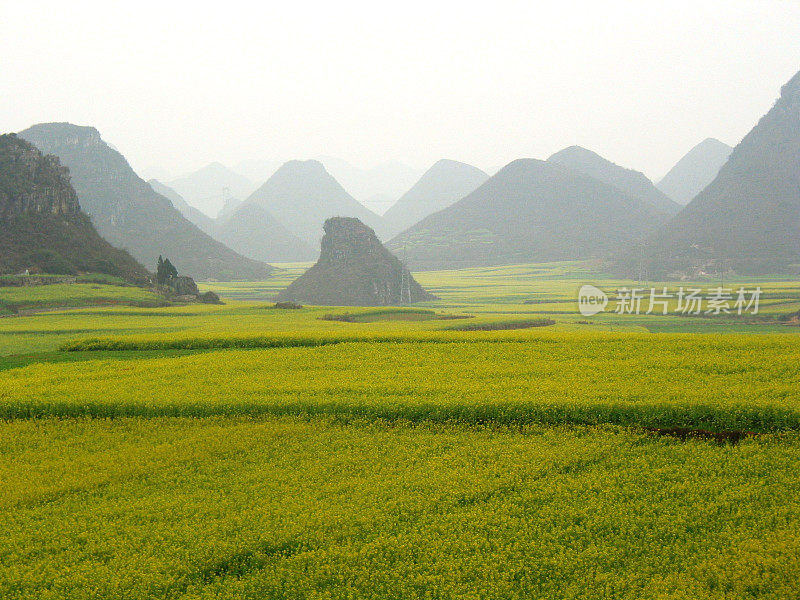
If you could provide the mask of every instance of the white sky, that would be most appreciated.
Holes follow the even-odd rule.
[[[395,158],[422,169],[444,156],[489,169],[520,157],[544,158],[569,144],[583,145],[618,163],[659,178],[693,145],[709,136],[734,145],[772,105],[781,85],[800,69],[800,2],[793,0],[526,2],[322,2],[178,2],[54,2],[44,3],[0,0],[0,132],[17,131],[37,122],[64,121],[94,126],[139,169],[158,165],[177,175],[216,160],[230,165],[247,158],[288,159],[330,154],[364,167]]]

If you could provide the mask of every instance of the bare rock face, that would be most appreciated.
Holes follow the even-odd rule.
[[[264,280],[273,269],[267,265],[244,257],[212,238],[184,217],[167,198],[157,193],[135,173],[123,155],[104,142],[97,130],[92,127],[77,126],[67,123],[44,123],[33,126],[17,134],[46,154],[54,154],[70,171],[71,183],[80,200],[81,207],[91,218],[99,233],[112,244],[123,247],[144,264],[154,264],[159,254],[172,256],[178,269],[200,279],[231,280],[235,279]]]
[[[402,305],[436,298],[418,284],[404,265],[382,245],[373,230],[355,218],[335,217],[326,220],[321,245],[321,254],[316,264],[279,295],[279,301],[302,302],[310,304],[344,306],[381,306]]]
[[[73,275],[80,273],[103,273],[121,277],[133,283],[145,285],[149,280],[149,273],[126,252],[113,247],[98,234],[88,217],[82,212],[76,191],[71,184],[70,173],[55,156],[44,155],[31,144],[13,134],[0,135],[0,273],[18,273],[22,272]]]
[[[80,212],[78,197],[71,185],[68,170],[62,166],[56,157],[42,154],[34,147],[13,135],[4,135],[2,142],[2,164],[0,192],[0,219],[6,220],[27,215],[72,215]]]
[[[195,282],[191,276],[179,276],[170,280],[169,285],[174,293],[179,296],[192,296],[197,297],[200,293]]]

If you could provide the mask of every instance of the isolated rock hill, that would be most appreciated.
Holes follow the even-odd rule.
[[[432,295],[425,291],[414,279],[404,265],[381,244],[373,230],[355,218],[329,218],[325,223],[320,256],[316,264],[279,295],[278,300],[321,305],[350,306],[376,306],[399,305],[434,299]]]
[[[384,213],[383,218],[390,235],[396,235],[429,215],[445,208],[464,197],[486,181],[489,177],[485,172],[473,166],[456,161],[443,159],[435,163],[389,210]]]
[[[13,134],[0,135],[0,273],[15,273],[25,271],[62,274],[75,274],[81,272],[104,273],[121,277],[131,282],[145,284],[150,274],[126,252],[113,247],[98,234],[90,220],[81,210],[76,192],[71,185],[69,173],[56,156],[45,156],[34,146]]]
[[[322,236],[321,224],[328,218],[338,216],[358,218],[382,235],[382,218],[370,211],[357,201],[328,173],[320,162],[314,160],[302,161],[288,161],[247,199],[243,206],[250,204],[257,204],[264,208],[286,228],[305,242],[316,246]]]
[[[743,274],[798,273],[800,265],[800,72],[782,88],[780,97],[769,111],[737,146],[713,182],[697,195],[678,215],[662,228],[640,249],[623,257],[619,264],[629,273],[635,271],[642,262],[652,278],[673,273],[711,272],[733,270]]]
[[[552,155],[547,161],[558,163],[581,172],[607,184],[618,188],[629,197],[643,201],[652,207],[670,216],[678,213],[681,207],[675,202],[655,187],[651,180],[639,171],[619,166],[595,153],[579,146],[571,146]]]
[[[680,204],[685,205],[714,180],[734,149],[715,138],[708,138],[694,147],[683,157],[676,164],[658,183],[657,187],[668,196]]]
[[[438,269],[605,257],[642,238],[664,223],[668,217],[642,201],[627,196],[617,188],[559,164],[532,159],[520,159],[512,162],[467,196],[449,207],[427,217],[387,243],[387,247],[417,269]]]
[[[123,156],[104,142],[95,128],[77,126],[67,123],[49,123],[36,125],[18,134],[44,152],[57,155],[70,170],[73,185],[83,207],[102,236],[114,245],[124,248],[143,264],[154,265],[160,253],[172,257],[179,270],[196,278],[226,280],[241,279],[258,280],[266,278],[272,270],[270,266],[244,257],[216,241],[190,222],[165,198],[156,192],[133,171]]]

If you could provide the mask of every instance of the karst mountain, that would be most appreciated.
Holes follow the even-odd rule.
[[[213,279],[225,280],[244,279],[255,280],[264,279],[272,270],[271,266],[244,257],[209,236],[184,217],[167,198],[157,193],[133,171],[124,156],[104,142],[96,128],[64,123],[49,123],[36,125],[18,134],[45,153],[56,155],[70,171],[72,183],[84,211],[89,215],[100,234],[113,245],[127,250],[144,265],[155,265],[159,255],[169,256],[179,270],[197,279]]]
[[[240,211],[247,205],[258,205],[264,209],[288,230],[306,243],[316,248],[323,234],[322,225],[326,219],[337,216],[358,218],[381,235],[383,230],[382,218],[366,208],[349,194],[326,170],[322,163],[315,160],[300,161],[292,160],[283,165],[236,210]]]
[[[604,257],[648,235],[669,218],[648,203],[625,194],[618,188],[555,162],[526,159],[519,159],[509,164],[464,198],[452,205],[425,218],[388,242],[387,247],[416,269],[438,269]]]
[[[59,274],[102,273],[120,277],[137,284],[147,283],[150,276],[146,269],[125,251],[115,248],[98,234],[87,215],[82,212],[77,194],[71,184],[69,172],[55,156],[42,154],[35,146],[13,134],[0,135],[0,273],[18,273],[22,272]]]
[[[658,182],[657,187],[668,196],[681,205],[686,205],[699,193],[716,178],[720,169],[727,161],[733,149],[726,144],[713,138],[708,138],[695,146],[675,164],[673,168]]]
[[[779,98],[733,151],[713,181],[706,187],[674,218],[638,249],[623,257],[620,263],[631,273],[643,262],[651,277],[703,272],[733,271],[750,275],[784,273],[797,273],[800,265],[800,72],[783,86]]]
[[[489,177],[484,171],[470,165],[452,160],[443,159],[438,161],[382,216],[391,235],[396,235],[431,214],[447,207],[464,197],[486,181]]]
[[[670,216],[678,213],[681,207],[677,203],[655,187],[651,180],[642,173],[638,171],[620,166],[587,149],[577,146],[571,146],[552,155],[547,161],[558,163],[590,176],[609,185],[616,187],[629,197],[641,200],[656,209]]]
[[[434,299],[434,297],[423,289],[404,265],[381,244],[374,231],[356,218],[337,217],[326,220],[319,259],[312,267],[279,295],[279,300],[321,305],[354,306],[377,306],[400,305]]]

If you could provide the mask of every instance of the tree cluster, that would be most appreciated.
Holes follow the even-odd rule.
[[[159,254],[157,265],[156,274],[156,280],[159,285],[166,285],[173,279],[178,277],[177,269],[173,266],[169,259],[165,259]]]

